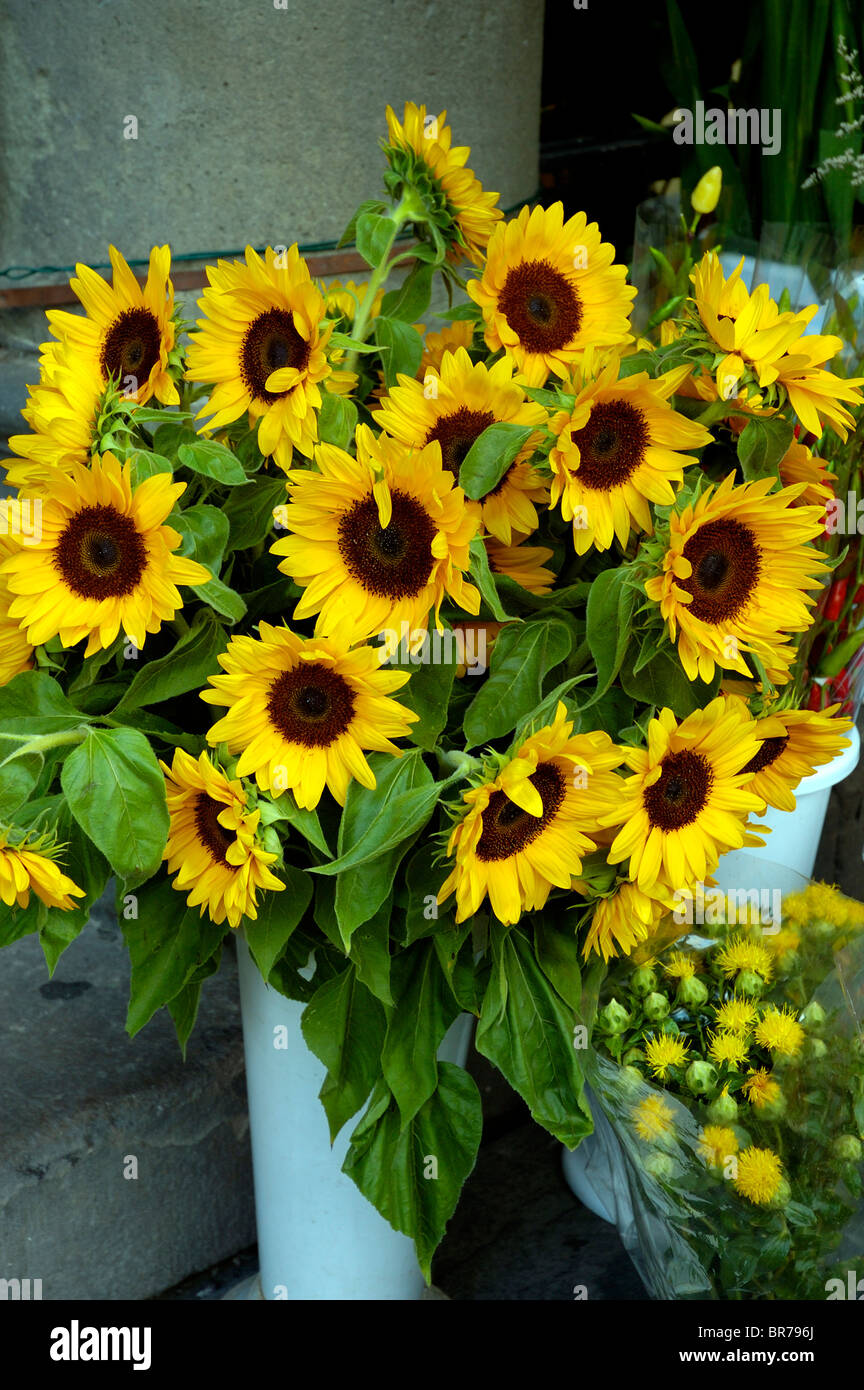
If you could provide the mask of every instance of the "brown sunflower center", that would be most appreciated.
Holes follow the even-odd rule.
[[[106,335],[101,352],[101,366],[103,374],[107,377],[120,378],[121,385],[129,375],[134,377],[140,386],[146,383],[154,366],[159,362],[161,339],[159,323],[151,311],[143,308],[134,308],[123,311],[113,322]]]
[[[600,491],[607,491],[625,483],[644,461],[649,438],[646,420],[642,412],[626,401],[608,401],[594,405],[587,426],[573,434],[573,442],[580,450],[578,477],[583,486]]]
[[[227,866],[227,852],[235,842],[235,837],[227,831],[218,821],[218,817],[225,809],[225,805],[202,792],[197,795],[194,811],[196,831],[199,839],[217,863]]]
[[[643,793],[643,803],[652,826],[665,831],[675,830],[694,821],[705,805],[713,782],[713,773],[709,762],[701,755],[687,749],[668,754],[663,760],[660,778]]]
[[[437,439],[441,445],[442,465],[458,481],[460,467],[475,441],[496,419],[491,411],[472,410],[467,407],[461,407],[450,414],[439,418],[427,434],[425,444]]]
[[[434,563],[432,544],[437,529],[433,520],[415,498],[397,490],[391,493],[392,515],[387,527],[381,527],[377,503],[373,497],[363,498],[341,517],[339,524],[339,548],[348,572],[366,591],[393,599],[417,596],[428,582]]]
[[[522,262],[509,271],[499,297],[499,308],[513,331],[517,333],[523,348],[534,353],[554,352],[568,344],[579,330],[582,320],[582,305],[574,288],[562,273],[545,260]]]
[[[770,766],[781,756],[789,741],[789,734],[765,739],[758,752],[746,765],[741,771],[745,773],[757,773]]]
[[[476,848],[477,858],[484,862],[505,860],[516,854],[536,839],[552,820],[560,807],[566,791],[565,776],[554,762],[540,763],[530,781],[541,797],[543,810],[540,816],[532,815],[510,800],[503,791],[494,791],[482,816],[482,832]]]
[[[280,675],[271,685],[267,702],[267,709],[273,725],[288,741],[311,747],[327,747],[350,727],[355,710],[355,697],[352,688],[342,675],[324,664],[302,662],[295,668]]]
[[[678,579],[678,585],[694,596],[688,612],[704,621],[715,624],[736,616],[744,606],[757,584],[761,566],[761,556],[752,531],[745,525],[733,519],[723,519],[705,524],[685,544],[683,554],[692,564],[692,573],[689,579]]]
[[[107,505],[84,507],[70,518],[57,544],[54,561],[69,588],[80,597],[102,599],[127,595],[135,589],[147,566],[147,554],[144,542],[131,518]]]
[[[287,393],[274,393],[266,390],[266,382],[272,372],[287,367],[293,367],[301,370],[307,366],[310,352],[309,344],[296,329],[291,311],[280,309],[270,309],[256,317],[248,327],[242,344],[240,370],[245,385],[254,398],[272,404]]]

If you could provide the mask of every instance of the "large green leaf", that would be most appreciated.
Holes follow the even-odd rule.
[[[433,750],[447,721],[449,699],[457,667],[456,661],[434,659],[436,655],[447,656],[455,655],[455,640],[446,630],[440,643],[436,642],[437,634],[431,633],[421,652],[417,654],[418,664],[411,663],[409,654],[408,664],[394,660],[388,663],[388,669],[411,669],[411,680],[394,694],[398,701],[418,714],[419,718],[411,727],[409,737],[420,748],[427,751]],[[425,654],[431,659],[425,661],[418,659]]]
[[[284,478],[275,479],[261,476],[245,486],[232,489],[223,507],[223,512],[229,523],[229,535],[226,546],[227,551],[241,550],[254,546],[267,537],[274,528],[273,512],[275,507],[284,504],[286,497]]]
[[[230,528],[228,518],[221,509],[205,504],[198,504],[182,511],[176,510],[169,516],[169,524],[180,533],[182,540],[180,551],[182,555],[193,558],[209,569],[214,577],[218,577],[229,536]]]
[[[718,669],[711,684],[700,680],[690,681],[673,649],[660,647],[654,656],[635,673],[633,669],[633,656],[629,654],[619,671],[622,689],[635,700],[661,708],[668,706],[679,719],[707,705],[719,690],[720,674]]]
[[[348,1119],[354,1115],[367,1098],[378,1074],[380,1052],[385,1030],[385,1013],[381,1004],[358,978],[355,965],[351,962],[343,972],[319,987],[303,1012],[301,1026],[306,1045],[324,1064],[328,1072],[319,1094],[327,1115],[332,1142]]]
[[[535,1120],[571,1149],[593,1129],[590,1111],[584,1092],[584,1080],[578,1051],[574,1046],[574,1011],[562,999],[538,964],[530,939],[517,929],[500,936],[492,934],[493,965],[475,1037],[476,1050],[491,1061],[526,1101]]]
[[[414,1239],[421,1268],[429,1280],[432,1256],[456,1207],[464,1183],[475,1164],[482,1131],[482,1104],[475,1082],[463,1069],[441,1062],[437,1089],[409,1124],[402,1127],[398,1108],[382,1082],[377,1086],[367,1111],[354,1131],[343,1169],[390,1224]]]
[[[251,953],[264,979],[268,978],[276,962],[282,953],[288,940],[300,922],[311,900],[314,885],[308,874],[299,869],[285,865],[274,872],[287,885],[283,891],[264,891],[260,896],[257,908],[257,919],[244,919],[244,934]]]
[[[432,814],[443,784],[435,783],[422,761],[421,752],[412,750],[397,761],[384,754],[369,760],[377,779],[376,788],[369,789],[354,781],[350,784],[340,826],[337,858],[328,864],[315,867],[313,871],[320,874],[333,875],[376,859],[421,829]]]
[[[423,341],[414,327],[398,319],[379,316],[374,321],[374,331],[375,341],[382,350],[381,359],[387,388],[391,388],[397,384],[397,378],[400,373],[414,378],[419,370],[423,349]]]
[[[220,671],[217,656],[226,649],[226,632],[207,609],[198,612],[192,626],[165,656],[148,662],[138,671],[114,711],[115,717],[121,717],[125,712],[171,699],[204,686],[209,676]]]
[[[531,712],[541,701],[543,679],[550,670],[566,658],[571,648],[570,630],[562,621],[551,618],[505,626],[498,636],[491,656],[490,673],[467,710],[464,721],[467,748],[471,748],[495,739],[513,730],[521,719]]]
[[[438,1075],[436,1053],[444,1035],[460,1010],[441,968],[433,941],[424,938],[397,956],[392,965],[391,978],[396,1007],[389,1016],[387,1034],[381,1058],[383,1074],[400,1110],[403,1125],[408,1124],[435,1090]]]
[[[771,419],[750,419],[738,437],[737,453],[745,480],[751,481],[768,476],[776,476],[777,466],[788,450],[793,438],[793,424],[778,417]]]
[[[233,487],[246,485],[248,476],[239,461],[230,449],[213,440],[199,438],[193,442],[179,445],[177,453],[180,464],[225,486]]]
[[[77,937],[89,919],[93,906],[105,890],[110,874],[108,861],[85,834],[70,813],[68,805],[62,805],[56,824],[56,833],[62,848],[59,859],[60,866],[84,892],[84,898],[73,898],[74,906],[70,911],[52,907],[45,911],[39,926],[39,937],[49,974],[53,975],[57,962],[64,951]]]
[[[126,1024],[127,1033],[132,1037],[146,1024],[158,1009],[173,1000],[212,957],[229,928],[226,923],[216,925],[196,908],[187,909],[183,894],[175,890],[168,878],[161,876],[144,886],[134,897],[133,903],[138,916],[121,914],[121,925],[131,959],[130,1000]]]
[[[185,1060],[188,1041],[197,1020],[202,985],[205,980],[217,971],[221,957],[221,943],[215,954],[198,969],[174,998],[168,1001],[167,1008],[172,1019],[182,1055]]]
[[[358,417],[357,407],[348,397],[324,391],[322,405],[318,418],[318,434],[320,442],[332,444],[343,449],[348,449],[353,439]]]
[[[372,918],[359,925],[352,935],[350,945],[350,956],[356,967],[358,979],[385,1005],[392,1006],[393,1002],[390,983],[391,960],[390,947],[390,920],[392,909],[392,900],[389,896]],[[329,885],[329,880],[321,880],[322,886]]]
[[[611,568],[600,573],[594,581],[588,598],[586,638],[597,670],[597,682],[593,700],[599,699],[609,687],[620,669],[631,639],[632,621],[637,593],[628,582],[629,576],[626,568]]]
[[[389,292],[384,296],[380,312],[388,318],[401,320],[410,324],[416,323],[426,311],[429,305],[431,294],[431,286],[435,267],[418,260],[398,288]]]
[[[482,538],[476,538],[470,542],[470,575],[480,592],[482,598],[494,618],[500,621],[506,621],[512,616],[505,610],[498,593],[495,578],[491,572],[485,543]]]
[[[61,783],[71,811],[80,826],[106,857],[116,873],[133,889],[154,874],[161,861],[169,826],[164,777],[145,734],[130,728],[90,730],[84,742],[73,749],[62,766]]]
[[[261,815],[261,824],[265,826],[278,821],[286,822],[296,829],[309,843],[329,858],[331,853],[321,827],[317,811],[299,807],[292,792],[288,791],[271,800],[259,794],[258,805]]]
[[[353,939],[353,933],[376,914],[390,893],[401,861],[413,844],[416,836],[411,835],[373,860],[345,870],[336,877],[335,911],[342,942],[346,947]]]
[[[33,670],[18,674],[0,689],[0,733],[28,735],[32,737],[76,729],[86,723],[86,718],[67,698],[58,682],[46,672]],[[0,738],[0,761],[17,747],[15,741]]]
[[[531,435],[536,432],[536,427],[520,425],[510,422],[494,422],[472,444],[461,465],[459,473],[459,484],[469,499],[480,500],[495,489],[517,455]]]

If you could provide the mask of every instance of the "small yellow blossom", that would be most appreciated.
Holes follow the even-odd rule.
[[[804,1040],[805,1034],[792,1009],[785,1006],[780,1010],[773,1005],[766,1008],[755,1030],[756,1040],[771,1051],[786,1056],[794,1056],[799,1052]]]
[[[651,1037],[645,1044],[644,1050],[646,1062],[654,1076],[665,1080],[669,1067],[681,1065],[686,1059],[689,1045],[680,1037],[670,1034],[662,1034],[658,1037]]]
[[[783,1177],[781,1161],[772,1150],[759,1148],[752,1145],[737,1155],[737,1173],[732,1183],[736,1191],[752,1203],[758,1205],[766,1205],[771,1202],[780,1189]]]

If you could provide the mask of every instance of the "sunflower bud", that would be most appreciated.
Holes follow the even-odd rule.
[[[652,1022],[659,1022],[667,1017],[670,1011],[669,999],[664,995],[657,992],[652,992],[645,998],[643,1006],[645,1017]]]
[[[613,1035],[623,1033],[632,1021],[632,1015],[614,998],[599,1012],[598,1023],[605,1032]]]
[[[832,1151],[835,1158],[842,1162],[859,1163],[864,1152],[861,1141],[855,1136],[851,1134],[843,1134],[834,1139],[832,1146]]]
[[[634,993],[640,996],[648,995],[656,988],[657,978],[655,971],[650,966],[645,965],[638,967],[631,977],[630,984]]]
[[[695,187],[691,196],[691,204],[694,210],[701,214],[709,214],[715,210],[722,190],[722,171],[720,166],[713,166],[707,173],[703,175]]]
[[[707,987],[702,980],[694,975],[681,981],[677,994],[677,999],[680,1004],[690,1008],[699,1008],[707,1002],[709,992]]]
[[[696,1095],[705,1095],[714,1090],[717,1082],[717,1069],[712,1063],[702,1060],[696,1060],[690,1064],[685,1076],[686,1083],[691,1092]]]
[[[738,1103],[725,1088],[718,1097],[712,1101],[707,1110],[707,1115],[712,1124],[729,1125],[736,1120],[738,1113]]]
[[[759,974],[751,970],[743,970],[738,973],[735,984],[735,992],[740,993],[747,997],[759,997],[764,990],[765,982]]]
[[[812,1001],[803,1011],[800,1017],[800,1023],[808,1033],[818,1035],[823,1032],[826,1019],[825,1011],[818,1002]]]

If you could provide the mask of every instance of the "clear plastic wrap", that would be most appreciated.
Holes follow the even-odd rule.
[[[801,882],[801,891],[744,897],[709,892],[695,907],[695,922],[669,920],[661,935],[609,971],[601,989],[587,1072],[595,1131],[567,1160],[570,1183],[597,1212],[614,1222],[650,1294],[657,1299],[837,1299],[864,1296],[864,1202],[862,1198],[862,1140],[864,1136],[864,907],[823,884]]]

